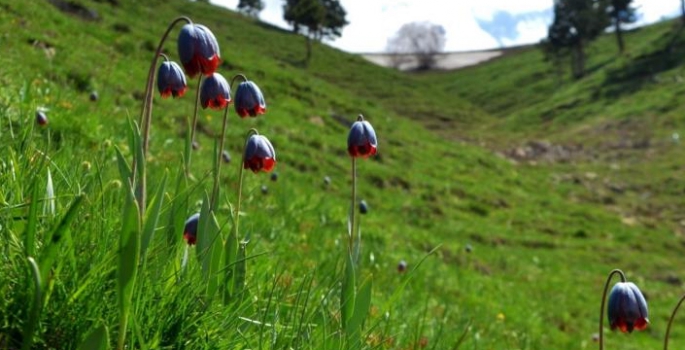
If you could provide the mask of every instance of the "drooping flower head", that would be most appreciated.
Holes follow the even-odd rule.
[[[368,206],[367,202],[365,200],[361,200],[359,203],[359,210],[360,214],[367,214],[369,209]]]
[[[252,135],[248,140],[245,147],[244,159],[244,163],[243,165],[245,169],[250,169],[256,173],[260,171],[269,172],[275,167],[276,161],[276,156],[274,148],[268,139],[262,135]]]
[[[245,81],[240,83],[235,94],[235,109],[238,115],[243,118],[247,116],[255,117],[266,112],[266,104],[262,93],[258,86],[253,81]]]
[[[363,157],[365,158],[377,154],[377,140],[375,132],[371,124],[363,119],[363,116],[360,115],[357,121],[353,123],[349,132],[347,141],[348,147],[348,153],[353,157]]]
[[[35,117],[36,123],[40,126],[44,126],[48,124],[48,119],[46,115],[43,111],[39,110],[37,112],[36,110]]]
[[[631,282],[619,282],[614,285],[611,291],[608,302],[608,317],[612,331],[618,328],[621,332],[632,332],[634,329],[639,330],[643,330],[647,328],[649,322],[648,317],[648,309],[646,301],[643,295],[637,286]]]
[[[230,87],[228,83],[224,77],[217,73],[213,73],[203,81],[200,90],[200,100],[202,108],[223,109],[231,102]]]
[[[158,90],[162,98],[173,96],[174,98],[183,96],[187,89],[187,85],[185,75],[179,65],[172,61],[165,61],[159,67],[157,75],[157,84]]]
[[[178,39],[178,51],[181,62],[186,72],[191,78],[200,73],[208,76],[215,72],[221,61],[218,42],[212,32],[205,26],[198,24],[185,24],[181,30]]]
[[[185,241],[186,241],[188,245],[192,245],[196,244],[198,223],[200,215],[201,214],[197,213],[191,216],[185,221],[183,237]]]

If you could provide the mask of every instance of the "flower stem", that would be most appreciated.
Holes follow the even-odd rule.
[[[203,77],[200,73],[198,80],[194,108],[192,120],[190,126],[190,145],[191,150],[195,141],[195,136],[200,100],[200,91]],[[191,155],[192,151],[188,154],[186,168],[186,175],[188,178],[190,171]]]
[[[242,195],[243,179],[245,156],[245,151],[247,142],[252,135],[257,135],[260,133],[255,129],[250,129],[248,132],[244,143],[241,157],[241,161],[239,165],[239,174],[238,195],[236,209],[235,214],[234,231],[237,239],[238,235],[239,219],[242,201]]]
[[[176,24],[180,22],[193,23],[188,17],[182,16],[173,20],[169,25],[161,38],[150,66],[147,77],[145,95],[142,107],[140,119],[139,123],[142,128],[142,153],[144,158],[147,158],[147,154],[149,146],[149,137],[151,124],[152,112],[153,87],[155,76],[155,69],[157,66],[159,58],[162,54],[162,50],[165,42],[171,31]],[[136,185],[137,189],[136,191],[140,214],[144,216],[146,204],[146,170],[144,164],[142,164],[142,175],[137,184],[135,178],[137,163],[134,156],[132,168],[132,175],[131,183]],[[139,160],[142,162],[145,160]]]
[[[619,269],[613,269],[609,274],[604,287],[602,299],[600,312],[599,329],[599,349],[602,350],[604,349],[603,336],[603,323],[606,297],[608,290],[609,285],[613,276],[616,274],[620,275],[621,282],[626,282],[626,278],[624,273]]]
[[[356,158],[351,156],[351,174],[352,178],[351,193],[351,201],[349,218],[348,237],[348,253],[351,254],[353,253],[353,248],[355,227],[356,221],[356,212],[355,208],[356,200],[356,189],[357,185],[356,166]]]
[[[672,323],[675,318],[676,314],[679,309],[681,305],[685,300],[685,295],[683,295],[680,299],[676,306],[673,310],[669,320],[664,339],[664,350],[668,350],[668,344]]]
[[[224,110],[222,129],[221,136],[220,136],[218,152],[216,161],[217,162],[214,179],[214,183],[210,205],[210,210],[215,210],[217,205],[219,190],[220,177],[220,173],[222,162],[222,154],[224,146],[225,137],[227,126],[227,121],[229,106],[227,105]],[[241,175],[241,182],[242,180],[242,173]],[[241,174],[242,172],[242,166],[241,168]]]

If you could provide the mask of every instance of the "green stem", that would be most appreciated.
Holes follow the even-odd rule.
[[[671,328],[673,321],[675,318],[676,314],[679,309],[681,305],[685,300],[685,295],[683,295],[680,299],[676,306],[673,310],[669,320],[665,335],[664,342],[664,350],[668,350],[668,344],[670,333]]]
[[[239,165],[239,173],[238,196],[236,209],[235,216],[235,220],[234,229],[236,234],[236,238],[238,241],[238,233],[239,217],[241,208],[242,200],[242,195],[243,179],[245,156],[245,151],[247,142],[252,135],[259,135],[258,131],[255,129],[250,129],[248,132],[244,143],[241,157],[241,161]]]
[[[142,143],[143,157],[147,159],[147,154],[149,147],[149,138],[152,115],[152,109],[153,89],[155,74],[155,70],[158,64],[158,60],[162,53],[163,46],[173,27],[178,23],[184,21],[192,25],[192,21],[188,17],[182,16],[173,20],[168,26],[159,43],[149,69],[146,84],[145,96],[141,112],[140,121],[139,121],[142,128]],[[142,175],[137,186],[137,199],[139,206],[139,210],[142,218],[145,212],[146,194],[146,170],[143,163]],[[137,162],[134,157],[131,183],[136,184],[135,178]]]
[[[351,202],[349,218],[348,241],[348,253],[353,255],[353,250],[354,236],[356,220],[356,212],[355,208],[356,202],[356,189],[357,185],[356,166],[356,158],[352,156],[351,171],[352,180],[351,193]]]
[[[604,349],[603,334],[603,325],[604,313],[607,291],[608,293],[608,288],[612,278],[615,274],[619,274],[621,282],[626,282],[626,278],[624,273],[618,269],[613,269],[609,274],[604,287],[602,299],[600,312],[599,329],[599,349],[602,350]]]
[[[220,177],[220,173],[222,161],[222,154],[224,147],[225,136],[227,127],[227,122],[229,106],[227,105],[224,110],[223,121],[222,128],[221,137],[219,141],[219,146],[217,154],[217,162],[215,174],[214,179],[214,183],[210,205],[210,210],[215,210],[217,205],[218,196],[219,190]],[[241,182],[242,180],[242,173],[241,175]],[[242,166],[241,168],[241,174],[242,172]]]
[[[204,75],[200,74],[198,81],[195,100],[193,115],[190,127],[190,144],[191,150],[195,140],[195,136],[197,121],[199,107],[200,101],[200,92],[203,76]],[[187,154],[186,176],[187,178],[190,172],[191,156],[192,151]]]

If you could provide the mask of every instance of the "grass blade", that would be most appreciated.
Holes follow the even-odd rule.
[[[43,299],[42,291],[41,272],[36,262],[32,257],[28,257],[27,260],[32,273],[34,284],[34,299],[32,303],[28,321],[24,326],[23,333],[23,337],[24,341],[22,346],[22,350],[27,350],[32,348],[33,336],[38,323],[42,306],[42,297]]]
[[[85,196],[86,195],[81,194],[76,196],[64,217],[59,224],[51,234],[49,240],[46,240],[46,247],[42,253],[40,259],[40,264],[43,268],[42,273],[42,281],[45,286],[46,283],[54,261],[58,252],[59,244],[66,233],[71,223],[75,218],[78,212],[78,210]]]
[[[118,168],[123,183],[130,183],[131,179],[132,172],[131,168],[125,159],[119,148],[115,146],[115,150],[116,154]]]
[[[141,244],[141,256],[144,257],[147,249],[154,236],[155,230],[159,221],[159,217],[164,199],[164,195],[166,188],[166,184],[168,176],[168,172],[165,172],[161,183],[155,195],[151,201],[151,210],[148,211],[146,221],[144,226]]]
[[[33,190],[31,196],[31,203],[29,209],[28,219],[26,228],[24,236],[24,247],[25,253],[27,257],[31,257],[35,256],[35,250],[36,246],[35,239],[37,228],[37,217],[39,198],[39,186],[34,182]]]
[[[104,324],[100,324],[100,326],[93,330],[79,346],[76,350],[106,350],[109,345],[109,335],[108,328]]]

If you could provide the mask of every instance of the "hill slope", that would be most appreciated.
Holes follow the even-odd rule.
[[[656,345],[673,297],[679,293],[670,283],[682,239],[668,224],[630,224],[604,202],[593,200],[591,189],[602,182],[589,174],[575,182],[576,169],[518,165],[486,148],[457,140],[525,139],[524,135],[538,135],[532,126],[513,136],[501,124],[504,117],[517,112],[514,126],[529,119],[520,100],[504,114],[493,96],[516,100],[514,87],[482,77],[486,72],[515,67],[524,56],[506,57],[466,71],[435,77],[407,75],[372,65],[361,58],[316,44],[310,67],[303,67],[303,38],[206,4],[182,1],[148,1],[144,7],[128,1],[33,1],[29,3],[0,0],[1,44],[8,49],[0,56],[2,156],[0,224],[6,244],[2,256],[7,268],[0,271],[2,286],[0,347],[19,347],[30,298],[24,253],[32,188],[45,185],[50,168],[57,197],[57,218],[44,217],[38,225],[38,240],[47,247],[49,234],[81,190],[87,198],[69,228],[69,239],[61,243],[49,300],[44,303],[35,342],[42,348],[73,348],[101,321],[116,339],[118,318],[114,266],[124,191],[120,189],[113,143],[130,156],[125,143],[128,118],[137,119],[146,71],[160,35],[172,19],[183,14],[213,30],[222,50],[222,75],[245,74],[265,91],[269,112],[249,121],[231,117],[226,145],[237,160],[244,133],[253,126],[271,139],[278,153],[278,182],[268,182],[266,176],[246,176],[243,230],[249,238],[247,286],[252,296],[238,310],[200,298],[206,283],[192,258],[187,279],[164,279],[178,269],[185,248],[179,231],[165,238],[166,224],[160,224],[134,298],[132,348],[339,348],[337,303],[350,183],[345,141],[349,124],[360,112],[373,124],[378,135],[380,156],[359,164],[359,195],[368,202],[372,211],[363,218],[363,273],[375,281],[370,316],[364,335],[366,348],[456,348],[575,349],[589,345],[596,328],[596,311],[605,274],[619,266],[649,293],[654,332],[606,340],[616,348],[639,349]],[[180,167],[186,116],[193,112],[191,91],[182,100],[155,100],[150,169],[153,190],[167,171],[173,180]],[[221,125],[219,112],[200,111],[200,149],[195,152],[190,202],[194,204],[211,185],[212,145]],[[224,168],[222,205],[217,218],[226,232],[230,226],[230,207],[236,201],[237,164]],[[49,109],[49,129],[33,128],[33,114],[38,107]],[[162,217],[170,212],[170,201],[180,195],[168,188]],[[407,260],[411,274],[397,273],[398,261]],[[177,57],[173,38],[164,46],[171,57]],[[58,9],[54,4],[71,4],[70,14]],[[100,95],[96,103],[88,100],[93,89]],[[325,175],[331,177],[331,187],[320,185]],[[42,153],[50,155],[49,162],[36,162]],[[454,79],[472,79],[469,84],[453,84]],[[261,185],[268,185],[268,195],[261,194]]]

